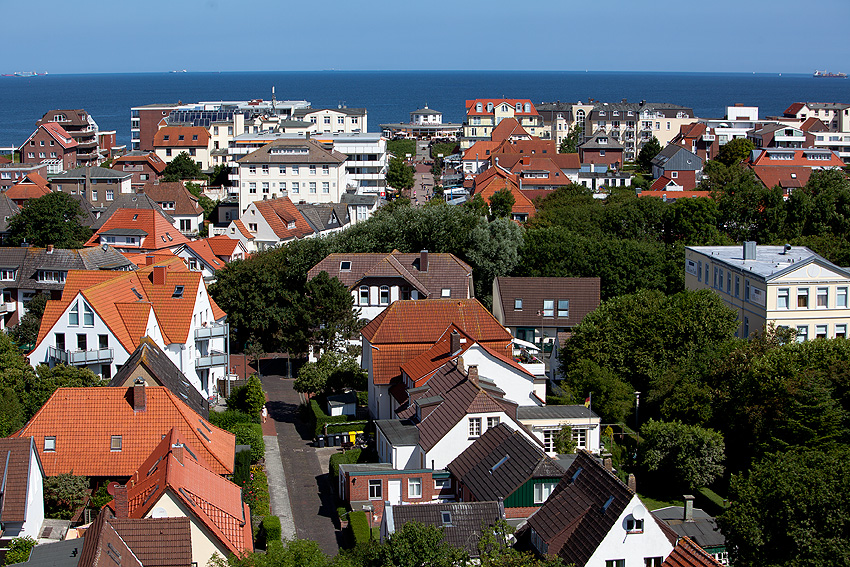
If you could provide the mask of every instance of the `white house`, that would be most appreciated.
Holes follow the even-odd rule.
[[[21,537],[30,537],[38,541],[45,515],[44,508],[43,481],[45,476],[35,443],[35,439],[31,437],[25,438],[0,438],[0,478],[2,491],[0,495],[2,528],[0,535],[0,550],[7,549],[11,540]]]
[[[258,201],[251,203],[244,211],[241,218],[231,221],[226,230],[226,236],[239,240],[241,244],[250,253],[271,248],[294,239],[307,238],[317,234],[288,197]]]

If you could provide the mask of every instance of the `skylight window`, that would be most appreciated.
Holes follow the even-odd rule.
[[[443,511],[441,512],[441,516],[442,524],[445,526],[451,526],[452,524],[451,512],[449,511]]]
[[[143,297],[135,287],[134,286],[131,290],[136,296],[138,299],[142,299]]]
[[[133,218],[132,219],[133,221],[137,220],[139,215],[138,214],[134,214]]]
[[[351,262],[349,261],[341,261],[340,266],[340,271],[350,271],[351,269]]]
[[[175,298],[182,298],[184,291],[184,286],[180,285],[176,285],[172,297]]]
[[[511,455],[506,455],[495,464],[491,467],[490,472],[492,473],[496,471],[499,467],[509,460],[510,456]]]

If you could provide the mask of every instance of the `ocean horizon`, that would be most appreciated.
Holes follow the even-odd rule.
[[[529,99],[534,103],[558,101],[567,102],[595,100],[606,102],[642,101],[673,103],[692,108],[699,118],[723,118],[726,107],[739,103],[760,108],[760,117],[780,115],[791,103],[799,101],[850,102],[850,79],[815,79],[809,74],[609,71],[365,71],[327,70],[319,71],[249,72],[245,71],[132,73],[50,74],[31,77],[0,77],[0,147],[20,146],[35,128],[35,122],[51,109],[83,108],[93,117],[102,131],[116,130],[119,144],[130,144],[130,107],[154,103],[270,99],[273,86],[278,100],[308,100],[315,108],[343,106],[368,109],[368,132],[380,132],[380,124],[409,121],[409,112],[426,105],[443,113],[444,122],[463,122],[466,99],[503,97]]]

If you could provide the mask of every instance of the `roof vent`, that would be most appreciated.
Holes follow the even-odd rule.
[[[743,244],[743,260],[756,260],[756,249],[757,243],[754,241],[745,241]]]

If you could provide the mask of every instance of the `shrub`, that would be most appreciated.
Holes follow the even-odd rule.
[[[282,530],[280,520],[277,516],[267,515],[263,519],[260,525],[257,537],[257,545],[262,548],[266,548],[269,542],[280,542],[282,539]]]
[[[91,495],[89,502],[87,506],[93,509],[99,509],[109,503],[114,497],[108,493],[108,486],[111,482],[108,480],[102,483],[101,483],[97,490]]]
[[[329,424],[327,428],[327,434],[355,431],[366,431],[370,423],[366,421],[355,421],[353,422],[349,422],[334,424]]]
[[[261,466],[255,464],[251,469],[249,480],[242,485],[243,497],[243,501],[250,506],[252,515],[256,517],[262,517],[270,513],[270,499],[267,476]]]
[[[243,486],[250,481],[251,451],[239,451],[235,456],[233,482],[239,486]]]
[[[229,409],[223,412],[210,412],[209,418],[209,422],[219,428],[231,431],[233,426],[239,423],[255,423],[259,420],[254,420],[251,415],[241,411],[233,409]]]
[[[348,421],[348,416],[329,416],[323,411],[318,403],[315,399],[311,399],[309,405],[310,415],[310,419],[314,426],[314,435],[316,436],[321,435],[325,424],[336,423],[343,423]]]
[[[329,460],[329,470],[334,480],[339,476],[339,464],[353,464],[358,462],[361,455],[361,449],[357,448],[341,453],[336,453],[331,456]]]
[[[236,436],[236,441],[237,445],[249,445],[251,448],[251,461],[255,463],[261,460],[264,456],[265,448],[263,439],[262,428],[261,424],[247,423],[240,423],[233,426],[231,430]]]
[[[49,518],[62,519],[71,519],[74,513],[86,500],[89,481],[86,476],[76,476],[71,472],[49,477],[44,480],[45,516]]]
[[[371,539],[371,533],[370,526],[365,512],[361,510],[362,511],[353,511],[349,513],[349,525],[354,539],[355,545],[366,543]]]
[[[265,394],[262,388],[262,384],[256,375],[251,375],[245,385],[234,390],[228,401],[228,407],[248,414],[254,421],[259,422],[262,408],[265,403]]]
[[[36,541],[32,537],[26,536],[24,537],[16,538],[12,540],[6,553],[4,565],[10,565],[18,563],[23,563],[28,561],[31,550],[36,545]]]

